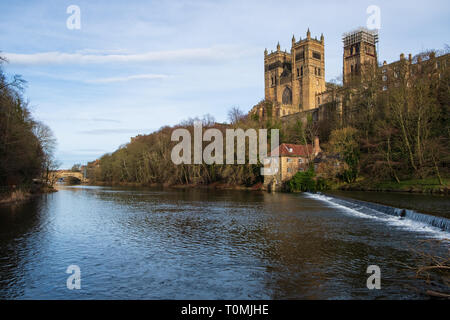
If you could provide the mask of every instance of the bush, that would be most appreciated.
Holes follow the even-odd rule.
[[[311,192],[322,191],[330,189],[329,184],[326,179],[322,178],[315,178],[315,173],[313,169],[309,169],[308,171],[301,172],[297,172],[291,179],[288,183],[288,187],[289,191],[294,192]]]
[[[317,178],[316,183],[316,191],[320,191],[329,190],[330,188],[330,186],[327,180],[323,178]]]
[[[314,171],[312,170],[302,172],[298,172],[293,176],[289,182],[289,190],[292,192],[296,192],[303,191],[301,192],[309,191],[313,192],[316,191],[316,184],[313,178],[314,178]]]

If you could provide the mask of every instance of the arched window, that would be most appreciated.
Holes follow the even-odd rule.
[[[282,103],[285,104],[292,104],[292,93],[290,88],[288,87],[286,87],[283,92],[282,99]]]

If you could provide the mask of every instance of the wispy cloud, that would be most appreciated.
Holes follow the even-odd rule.
[[[135,80],[141,80],[145,79],[149,80],[160,79],[164,79],[169,77],[168,75],[160,74],[141,74],[137,75],[133,75],[120,77],[114,77],[102,78],[87,80],[84,82],[91,83],[104,83],[123,82]]]
[[[88,120],[96,122],[107,122],[114,123],[118,123],[122,122],[120,120],[104,118],[91,118],[93,119],[88,119]]]
[[[138,54],[88,54],[80,52],[72,53],[56,52],[47,52],[27,54],[13,53],[4,53],[4,56],[8,59],[11,64],[30,65],[38,65],[43,64],[47,65],[64,64],[89,64],[112,63],[135,63],[161,61],[190,61],[195,60],[202,61],[206,60],[211,61],[216,61],[234,59],[239,56],[256,53],[256,50],[247,48],[225,45],[220,45],[207,48],[194,48],[173,50],[161,51],[155,51]]]
[[[118,134],[131,134],[144,133],[148,133],[153,131],[153,129],[132,129],[122,128],[118,128],[116,129],[95,129],[91,130],[79,131],[78,133],[82,134],[95,135]]]

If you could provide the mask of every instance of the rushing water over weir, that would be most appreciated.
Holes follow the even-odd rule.
[[[386,214],[398,218],[398,220],[405,220],[406,224],[409,220],[415,222],[416,222],[439,229],[445,232],[450,232],[450,219],[443,217],[420,213],[410,209],[401,208],[397,208],[376,203],[341,197],[318,194],[314,194],[308,193],[309,196],[316,199],[325,201],[348,208],[357,212],[368,216],[372,215],[373,218],[384,218],[379,214]]]

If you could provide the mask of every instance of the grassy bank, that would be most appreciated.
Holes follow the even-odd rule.
[[[400,183],[393,181],[379,181],[381,182],[374,181],[368,178],[366,178],[351,184],[340,185],[338,189],[342,190],[363,191],[371,191],[394,192],[428,193],[443,194],[450,194],[450,179],[443,179],[443,184],[440,184],[438,178],[416,179],[400,181]]]
[[[7,193],[3,193],[0,197],[0,204],[14,203],[23,201],[28,199],[31,197],[31,193],[26,191],[20,190],[14,190],[14,191]]]
[[[12,190],[5,190],[4,188],[0,194],[0,205],[7,204],[12,204],[25,201],[36,195],[55,192],[58,191],[52,187],[37,185],[30,187],[28,186],[16,188]]]

